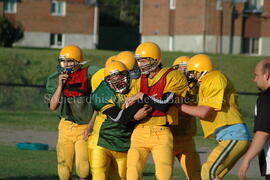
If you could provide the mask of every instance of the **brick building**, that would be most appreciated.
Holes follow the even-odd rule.
[[[227,53],[237,54],[244,53],[262,55],[270,55],[270,0],[154,0],[141,0],[140,26],[141,38],[142,41],[153,41],[159,44],[163,50],[175,51],[196,52]]]
[[[60,48],[68,44],[76,44],[83,48],[88,48],[92,49],[96,47],[97,39],[97,7],[92,5],[91,1],[81,0],[4,0],[0,2],[0,11],[1,15],[6,17],[13,22],[22,24],[24,31],[24,38],[18,42],[14,44],[15,46],[34,47],[45,47]]]

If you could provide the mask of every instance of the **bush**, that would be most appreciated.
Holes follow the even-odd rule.
[[[15,25],[8,20],[8,19],[4,17],[0,17],[0,46],[9,47],[11,47],[13,43],[23,38],[23,29],[21,25]]]

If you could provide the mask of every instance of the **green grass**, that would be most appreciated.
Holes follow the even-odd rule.
[[[1,75],[1,82],[11,82],[35,84],[44,84],[48,75],[56,70],[57,61],[59,50],[53,49],[41,49],[19,48],[4,48],[0,47],[0,57],[1,67],[0,71]],[[218,55],[210,54],[214,61],[216,68],[221,70],[225,72],[228,76],[235,84],[237,90],[242,91],[254,91],[257,89],[252,82],[253,76],[253,70],[255,65],[261,57],[254,56],[236,55]],[[94,65],[103,66],[105,61],[109,56],[114,55],[118,53],[118,51],[98,50],[83,50],[85,59],[89,61],[89,63]],[[191,57],[195,53],[171,52],[163,52],[163,59],[162,63],[166,66],[170,66],[175,58],[179,56],[185,55]]]
[[[59,50],[53,49],[41,49],[19,48],[4,48],[0,47],[0,57],[1,67],[0,71],[1,75],[1,82],[25,83],[30,84],[45,84],[48,75],[56,70],[56,66],[58,62],[58,56]],[[119,53],[114,51],[94,50],[84,50],[84,55],[85,59],[91,64],[102,66],[108,57],[117,53]]]
[[[58,124],[59,120],[56,115],[58,115],[56,113],[43,111],[20,112],[8,111],[0,111],[0,128],[3,128],[15,130],[24,130],[29,129],[37,131],[41,130],[50,131],[56,131],[57,129]]]
[[[19,150],[14,147],[4,146],[0,145],[0,169],[1,167],[0,175],[0,179],[5,180],[58,180],[57,173],[57,168],[56,151],[41,151]],[[154,173],[154,164],[147,164],[144,171],[144,175],[143,180],[152,180],[156,179]],[[185,176],[183,172],[180,168],[174,168],[174,179],[185,179]],[[234,180],[238,179],[236,175],[227,175],[223,180]],[[77,176],[75,174],[73,179],[78,180]],[[252,178],[248,178],[251,180],[256,180],[258,179]]]
[[[154,175],[155,169],[153,164],[149,164],[145,167],[143,177],[144,180],[156,180],[155,176]],[[173,176],[173,180],[177,180],[181,179],[182,180],[186,179],[186,177],[184,173],[181,168],[174,168]],[[238,176],[237,175],[233,175],[229,174],[230,175],[226,175],[223,179],[224,180],[239,180]],[[248,180],[260,180],[260,178],[250,178],[249,176]]]
[[[55,151],[37,151],[23,150],[19,150],[14,147],[0,146],[1,149],[0,154],[0,169],[1,167],[0,175],[0,179],[16,179],[20,180],[35,179],[57,179],[57,170],[56,165],[57,167],[56,155]]]

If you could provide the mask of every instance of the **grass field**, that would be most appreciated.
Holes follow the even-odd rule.
[[[0,180],[58,180],[57,174],[57,170],[56,157],[55,151],[37,151],[19,150],[14,147],[4,146],[0,146],[0,169],[1,167],[0,176]],[[155,180],[154,171],[154,167],[152,164],[148,164],[145,168],[144,173],[144,180]],[[174,180],[178,179],[185,179],[183,172],[179,168],[175,168],[174,173]],[[234,180],[239,179],[234,175],[229,175],[224,178],[224,180]],[[255,178],[249,178],[249,180],[260,180]],[[74,178],[72,179],[78,180],[74,173]]]
[[[56,131],[58,122],[56,114],[49,111],[44,98],[45,90],[41,88],[17,87],[10,87],[0,86],[0,129],[7,129],[12,131],[29,129],[35,131]],[[47,76],[54,71],[57,63],[57,57],[59,50],[45,49],[15,48],[0,48],[0,61],[1,65],[0,72],[0,83],[11,83],[34,84],[44,85],[46,81]],[[55,151],[23,151],[19,150],[14,147],[4,146],[0,146],[0,167],[2,171],[0,171],[0,179],[16,179],[20,180],[27,179],[57,179],[56,166],[56,160]],[[213,59],[217,69],[222,70],[233,82],[238,92],[257,92],[256,86],[253,82],[253,70],[256,64],[262,57],[238,55],[217,55],[209,54]],[[239,99],[240,109],[250,129],[253,127],[253,117],[254,105],[256,100],[256,96],[239,95]],[[116,51],[90,50],[84,50],[85,55],[85,59],[89,60],[90,64],[102,66],[108,57],[117,53]],[[183,55],[192,56],[192,53],[172,52],[163,52],[163,62],[164,66],[168,66],[172,64],[173,60],[177,57]],[[196,140],[198,147],[212,147],[215,143],[211,140],[203,140],[201,128],[199,126]],[[155,179],[153,173],[153,166],[148,165],[145,170],[144,179]],[[175,173],[178,179],[183,177],[183,173],[177,170]],[[224,179],[237,179],[236,176],[229,176]]]

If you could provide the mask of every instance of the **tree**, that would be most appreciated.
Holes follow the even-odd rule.
[[[0,46],[9,47],[11,47],[13,43],[23,38],[23,33],[24,33],[23,29],[21,25],[15,25],[8,20],[8,19],[4,17],[0,17]]]
[[[139,11],[140,1],[138,0],[99,0],[99,4],[101,8],[101,17],[112,17],[109,19],[113,19],[121,22],[117,22],[119,23],[123,23],[128,24],[132,26],[138,26],[139,22]],[[115,24],[117,24],[117,23],[116,21]]]

